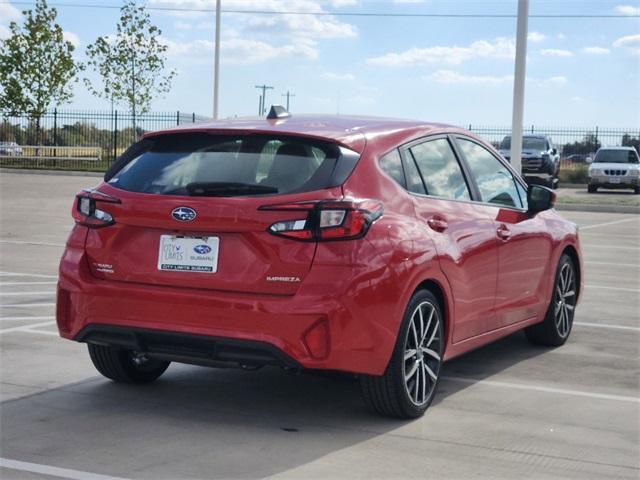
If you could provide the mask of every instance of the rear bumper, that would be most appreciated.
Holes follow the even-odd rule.
[[[152,347],[177,361],[212,365],[224,362],[252,365],[259,364],[276,364],[293,368],[333,370],[376,375],[384,372],[394,346],[403,308],[396,299],[402,296],[397,279],[373,255],[367,264],[348,267],[343,263],[314,265],[295,295],[285,296],[236,293],[209,290],[148,285],[99,279],[92,276],[83,249],[68,244],[60,264],[56,316],[60,336],[71,340],[117,345],[146,352]],[[388,292],[389,301],[381,302],[380,291]],[[330,248],[341,248],[338,242]],[[376,279],[372,285],[372,270]]]

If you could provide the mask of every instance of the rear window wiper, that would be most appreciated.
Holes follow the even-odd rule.
[[[234,196],[278,193],[278,188],[264,185],[240,183],[234,182],[194,182],[186,185],[186,189],[189,195],[194,196]]]

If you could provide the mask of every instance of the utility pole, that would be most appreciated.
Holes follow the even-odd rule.
[[[521,174],[521,163],[523,124],[524,96],[525,92],[526,62],[529,0],[518,0],[517,30],[513,98],[512,124],[511,143],[510,162],[514,169]]]
[[[262,90],[261,103],[259,114],[259,116],[265,115],[266,111],[266,91],[270,89],[274,89],[274,87],[263,84],[264,85],[256,85],[255,88],[260,89]]]
[[[220,38],[221,7],[221,0],[216,0],[216,12],[215,35],[214,67],[214,94],[213,117],[214,121],[218,119],[219,109],[219,82]]]
[[[282,94],[283,97],[286,97],[286,109],[289,113],[290,109],[290,97],[295,97],[296,95],[287,90],[286,94]]]

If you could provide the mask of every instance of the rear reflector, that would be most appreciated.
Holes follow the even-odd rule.
[[[364,236],[373,222],[383,215],[383,205],[377,200],[331,201],[324,201],[270,205],[262,206],[259,210],[267,210],[289,212],[305,212],[305,218],[289,219],[276,222],[269,227],[268,231],[272,234],[302,241],[327,241],[356,239]]]
[[[303,339],[309,353],[314,359],[323,359],[327,357],[330,351],[329,330],[326,320],[322,320],[313,326],[304,334]]]

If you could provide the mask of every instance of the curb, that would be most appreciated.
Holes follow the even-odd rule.
[[[582,189],[587,190],[588,185],[586,184],[581,184],[563,183],[559,183],[557,188],[574,189]]]
[[[640,214],[640,207],[628,205],[608,205],[592,204],[594,205],[586,204],[556,204],[554,209],[561,211],[576,211],[587,212],[610,213],[633,214]]]
[[[0,168],[0,173],[28,174],[45,175],[72,176],[104,177],[104,173],[98,172],[94,172],[66,170],[48,170],[28,169]]]

